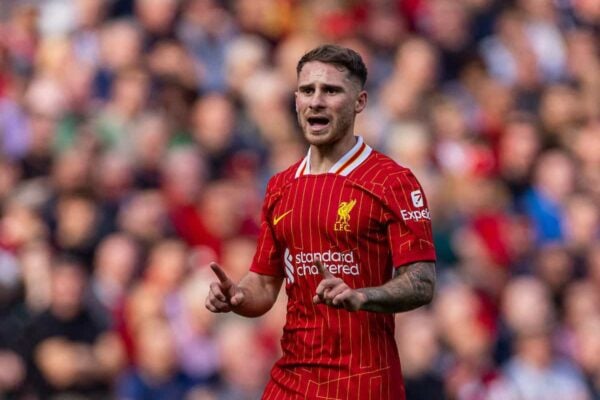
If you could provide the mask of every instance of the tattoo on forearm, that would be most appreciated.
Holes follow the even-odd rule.
[[[435,264],[432,262],[417,262],[396,270],[394,278],[382,286],[376,287],[357,289],[365,295],[367,300],[362,309],[367,311],[382,312],[399,312],[408,311],[418,307],[429,303],[432,299],[435,285]]]

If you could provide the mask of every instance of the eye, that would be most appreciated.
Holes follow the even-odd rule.
[[[309,87],[303,87],[298,91],[303,94],[308,95],[312,94],[314,91],[314,89]]]
[[[330,94],[335,94],[339,92],[339,90],[338,88],[330,87],[325,89],[325,93]]]

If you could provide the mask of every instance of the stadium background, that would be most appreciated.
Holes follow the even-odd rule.
[[[412,169],[425,188],[431,206],[438,256],[438,289],[432,306],[398,316],[398,343],[410,399],[600,399],[600,3],[596,0],[367,0],[361,1],[219,0],[2,0],[0,10],[0,397],[13,398],[27,368],[35,372],[28,388],[54,386],[59,398],[140,398],[141,388],[158,394],[185,388],[187,399],[256,399],[278,354],[278,340],[286,309],[283,295],[270,313],[256,320],[209,314],[204,308],[209,261],[217,259],[234,279],[245,273],[253,254],[262,195],[269,176],[302,157],[306,148],[295,122],[293,98],[296,62],[303,52],[319,43],[335,42],[357,49],[367,61],[369,102],[355,129],[372,146]],[[73,340],[57,337],[44,321],[56,311],[80,306],[95,323],[82,331],[66,319],[53,319]]]

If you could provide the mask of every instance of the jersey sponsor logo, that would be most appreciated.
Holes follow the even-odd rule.
[[[320,261],[325,268],[335,275],[359,275],[360,269],[353,251],[343,252],[329,250],[324,252],[300,252],[293,255],[287,247],[284,252],[284,259],[286,278],[289,283],[294,283],[296,277],[300,277],[321,274],[314,262]]]
[[[289,210],[284,213],[278,216],[274,216],[276,217],[273,219],[273,226],[277,225],[283,218],[292,212],[292,210]]]
[[[291,254],[290,253],[289,249],[286,248],[284,254],[284,260],[287,283],[290,284],[294,283],[294,271],[293,258]]]
[[[350,217],[350,213],[354,207],[356,203],[356,198],[348,202],[344,201],[339,204],[337,214],[338,214],[337,219],[334,226],[334,231],[343,231],[347,232],[350,231],[350,223],[349,225]]]
[[[424,202],[423,197],[421,190],[416,190],[411,192],[411,196],[412,202],[414,206],[415,207],[419,208],[424,206]]]
[[[429,220],[431,219],[430,215],[430,211],[428,209],[418,210],[408,210],[402,209],[401,212],[402,217],[404,221],[412,221]]]

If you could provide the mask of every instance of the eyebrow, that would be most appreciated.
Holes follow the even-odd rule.
[[[330,84],[323,84],[319,86],[321,86],[325,89],[331,89],[340,90],[344,90],[344,86],[340,85]],[[313,83],[309,83],[307,84],[299,85],[298,88],[299,90],[304,89],[311,88],[315,86],[315,84]]]

